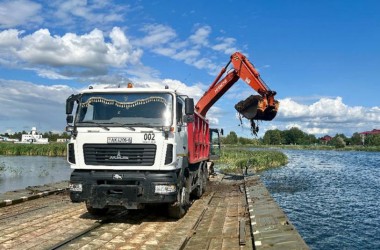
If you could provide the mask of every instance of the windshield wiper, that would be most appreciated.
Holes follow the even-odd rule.
[[[88,123],[89,124],[93,124],[97,125],[97,126],[102,128],[108,131],[110,130],[108,127],[96,122],[92,121],[81,121],[83,122],[78,122],[77,125],[78,127],[78,124]]]
[[[132,123],[127,125],[135,127],[137,126],[138,127],[144,127],[153,128],[157,128],[157,126],[155,126],[143,123]]]
[[[108,123],[104,123],[107,124],[115,124],[120,126],[121,127],[126,128],[132,131],[135,131],[135,128],[131,127],[130,128],[130,124],[125,124],[117,122],[110,122]]]

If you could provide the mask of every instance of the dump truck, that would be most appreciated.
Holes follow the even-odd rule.
[[[194,105],[194,99],[167,87],[159,88],[136,88],[131,84],[124,88],[88,89],[67,98],[66,105],[67,125],[66,130],[71,133],[71,139],[67,145],[67,160],[73,170],[70,179],[70,197],[72,202],[85,202],[88,212],[95,215],[105,214],[110,208],[139,209],[154,204],[166,207],[169,217],[181,218],[191,204],[190,197],[199,198],[206,190],[211,159],[216,157],[211,149],[221,146],[219,140],[221,129],[210,129],[206,114],[209,109],[240,77],[259,93],[259,96],[238,105],[236,110],[249,120],[272,120],[278,111],[278,102],[273,98],[276,93],[263,84],[257,71],[251,71],[255,68],[239,51],[230,56],[235,69],[220,80],[230,63],[227,64],[198,102]]]

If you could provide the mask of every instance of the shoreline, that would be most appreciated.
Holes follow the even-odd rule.
[[[247,144],[243,145],[239,144],[232,145],[226,144],[228,145],[223,145],[222,147],[234,149],[237,148],[246,148],[267,149],[271,149],[275,150],[278,149],[299,150],[317,150],[338,151],[348,151],[369,152],[380,152],[380,146],[346,146],[343,148],[337,148],[333,146],[323,145],[261,145]]]

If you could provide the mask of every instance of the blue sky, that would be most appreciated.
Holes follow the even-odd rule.
[[[278,93],[277,98],[281,103],[279,114],[272,122],[261,122],[259,137],[269,129],[287,129],[295,127],[316,135],[343,133],[350,137],[352,133],[380,128],[379,80],[380,60],[380,2],[373,0],[360,1],[342,0],[330,0],[308,1],[303,0],[183,1],[85,1],[75,0],[57,1],[16,0],[12,1],[0,1],[0,88],[0,133],[28,130],[35,125],[39,131],[63,132],[65,125],[64,103],[67,96],[91,85],[98,86],[125,84],[130,81],[141,87],[161,87],[167,85],[198,99],[211,83],[234,51],[241,51],[254,64],[269,87]],[[226,132],[235,131],[239,136],[252,137],[247,120],[241,126],[233,107],[236,102],[256,93],[240,80],[215,105],[207,115],[214,127],[224,127]]]

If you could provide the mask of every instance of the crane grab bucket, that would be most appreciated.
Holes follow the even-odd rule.
[[[243,100],[239,102],[235,105],[235,109],[244,117],[250,120],[256,120],[271,121],[276,116],[278,109],[279,105],[278,101],[274,101],[275,106],[268,106],[267,102],[262,96],[258,95],[251,95],[245,100]]]

